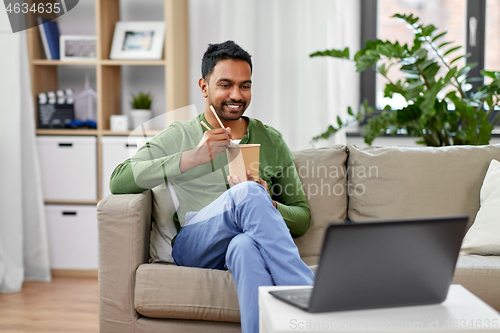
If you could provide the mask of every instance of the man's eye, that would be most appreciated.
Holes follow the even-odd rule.
[[[229,87],[229,85],[225,84],[221,84],[218,86],[225,88]]]
[[[251,89],[251,86],[243,86],[243,89]]]

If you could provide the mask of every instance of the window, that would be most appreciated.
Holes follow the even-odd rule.
[[[500,71],[500,40],[499,36],[500,30],[500,0],[486,0],[486,6],[487,10],[486,11],[485,54],[485,70],[491,70]]]
[[[408,14],[412,13],[420,18],[421,23],[427,24],[432,23],[441,31],[448,31],[445,40],[464,47],[448,57],[451,59],[466,52],[472,54],[466,62],[477,62],[478,66],[472,70],[468,76],[472,77],[479,76],[481,70],[500,70],[500,39],[497,35],[500,31],[500,0],[361,0],[361,45],[364,45],[367,40],[382,39],[412,44],[413,34],[406,28],[405,23],[390,17],[396,13]],[[382,109],[387,103],[393,107],[401,107],[405,103],[404,99],[389,101],[383,98],[383,89],[385,85],[385,78],[378,78],[374,70],[367,70],[361,74],[360,96],[362,100],[368,100],[368,104]],[[398,80],[398,72],[394,70],[393,76],[389,76],[391,80]],[[475,90],[479,86],[480,82],[473,84]],[[464,59],[460,65],[465,65]]]
[[[412,14],[420,18],[419,22],[426,25],[432,24],[438,28],[438,32],[448,31],[447,35],[443,38],[443,42],[448,41],[453,42],[453,46],[465,46],[466,36],[465,24],[466,0],[447,0],[442,1],[414,0],[378,0],[378,15],[377,38],[383,40],[388,40],[394,43],[398,40],[400,44],[407,44],[410,48],[413,44],[414,37],[413,30],[404,22],[392,17],[395,13],[406,14]],[[401,95],[395,95],[393,99],[384,98],[384,89],[388,80],[381,75],[377,73],[376,84],[376,107],[382,110],[387,104],[394,108],[400,108],[406,106],[406,101]],[[387,74],[391,82],[396,82],[404,77],[398,69],[394,68]],[[462,48],[448,55],[447,59],[453,59],[463,54],[466,51]],[[461,66],[465,66],[465,59],[460,59],[462,60],[456,65]]]

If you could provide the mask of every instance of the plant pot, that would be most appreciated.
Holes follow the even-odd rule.
[[[137,128],[143,125],[145,130],[150,130],[151,128],[151,124],[152,110],[134,109],[130,111],[130,116],[132,121],[132,125],[133,129]]]

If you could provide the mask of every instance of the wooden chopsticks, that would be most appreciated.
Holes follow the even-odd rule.
[[[221,127],[221,128],[225,128],[223,124],[215,111],[212,105],[210,105],[210,110],[211,110],[213,114],[216,118]]]
[[[225,128],[223,124],[215,111],[212,105],[210,105],[210,109],[217,120],[221,127],[221,128]],[[211,130],[209,126],[203,121],[199,122],[208,130]],[[230,146],[237,146],[236,142],[235,144],[230,138]]]
[[[201,125],[205,127],[207,130],[211,130],[211,129],[204,121],[200,121]]]

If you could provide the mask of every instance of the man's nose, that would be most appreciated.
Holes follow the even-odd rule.
[[[239,87],[234,87],[231,91],[230,96],[229,96],[232,100],[236,101],[240,101],[242,98],[242,96]]]

